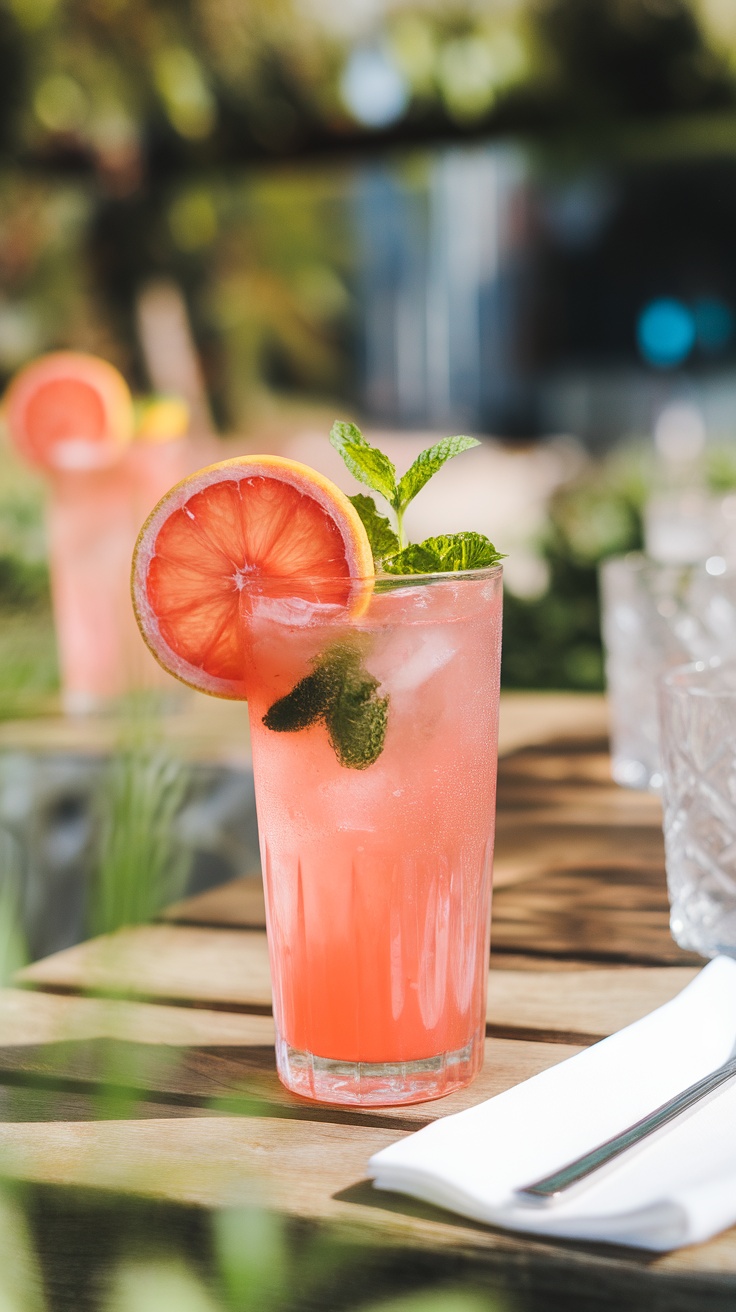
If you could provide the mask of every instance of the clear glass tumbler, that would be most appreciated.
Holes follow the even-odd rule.
[[[698,564],[682,565],[658,563],[638,552],[605,561],[600,571],[603,640],[606,653],[606,675],[609,704],[613,777],[618,783],[634,788],[659,788],[662,781],[657,703],[657,679],[664,671],[679,664],[716,655],[736,655],[736,574],[720,556]]]
[[[303,579],[293,595],[243,588],[253,762],[267,912],[278,1069],[284,1085],[302,1096],[336,1104],[394,1104],[431,1099],[470,1082],[481,1068],[484,1047],[496,778],[502,595],[502,568],[363,583],[364,599],[348,613],[344,605],[309,603]]]
[[[664,825],[671,932],[679,945],[708,957],[723,953],[736,956],[736,664],[713,659],[671,670],[660,682],[660,705],[662,740]]]

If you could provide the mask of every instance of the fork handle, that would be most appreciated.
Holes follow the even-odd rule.
[[[736,1075],[736,1057],[732,1057],[725,1063],[623,1131],[555,1171],[514,1191],[518,1201],[548,1204],[556,1202],[571,1188],[582,1183],[599,1170],[718,1090]]]

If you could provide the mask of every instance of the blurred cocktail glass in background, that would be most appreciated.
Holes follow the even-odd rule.
[[[7,392],[5,410],[9,432],[22,457],[43,471],[47,481],[47,539],[63,708],[70,713],[88,712],[133,691],[166,688],[170,683],[142,642],[131,612],[129,597],[130,557],[140,525],[165,490],[187,474],[198,460],[189,451],[186,408],[172,398],[142,406],[137,416],[130,392],[119,371],[105,361],[82,353],[58,352],[36,360],[17,375]]]

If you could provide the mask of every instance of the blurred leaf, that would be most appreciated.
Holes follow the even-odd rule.
[[[281,1218],[265,1210],[252,1207],[218,1210],[213,1219],[215,1248],[222,1280],[230,1303],[239,1312],[265,1312],[269,1308],[285,1308],[289,1303],[283,1296],[291,1286],[293,1275],[293,1259],[288,1247],[284,1223]]]
[[[28,955],[22,924],[22,897],[23,879],[22,858],[20,848],[13,834],[3,827],[0,831],[0,987],[10,984],[16,972],[27,963]]]
[[[736,451],[731,444],[724,446],[711,446],[706,449],[705,457],[707,478],[710,489],[715,492],[726,493],[736,488]]]
[[[0,1312],[44,1312],[43,1273],[38,1257],[34,1251],[23,1211],[7,1189],[1,1189],[0,1194]]]
[[[188,874],[189,854],[177,844],[173,830],[175,820],[184,799],[188,778],[185,766],[153,745],[123,746],[108,765],[101,801],[102,817],[102,836],[99,866],[90,896],[90,920],[92,933],[108,933],[122,926],[147,922],[163,905],[181,895]]]
[[[223,1305],[216,1300],[192,1269],[179,1260],[163,1258],[137,1262],[131,1261],[123,1263],[113,1275],[110,1292],[104,1304],[104,1312],[225,1312]]]

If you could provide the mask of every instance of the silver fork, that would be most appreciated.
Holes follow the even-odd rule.
[[[736,1055],[732,1055],[725,1063],[626,1129],[555,1171],[514,1191],[518,1201],[549,1205],[561,1200],[575,1186],[581,1186],[605,1167],[677,1118],[715,1094],[729,1081],[736,1076]]]

